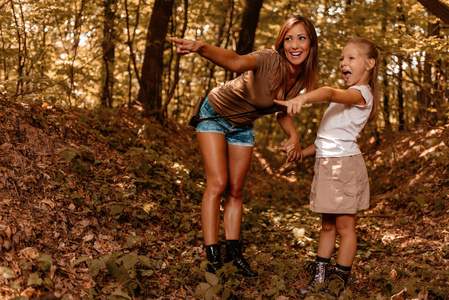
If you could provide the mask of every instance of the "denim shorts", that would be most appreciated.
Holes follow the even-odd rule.
[[[196,132],[213,132],[220,133],[226,136],[226,143],[241,146],[254,146],[254,140],[255,134],[254,125],[248,126],[244,126],[240,127],[231,125],[231,124],[222,118],[218,118],[214,119],[201,121],[196,128]],[[209,102],[207,98],[202,105],[200,109],[199,115],[200,119],[205,118],[213,117],[218,115],[212,107]]]

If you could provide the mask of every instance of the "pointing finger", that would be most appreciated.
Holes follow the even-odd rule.
[[[284,101],[280,100],[274,100],[275,103],[282,106],[286,106],[287,108],[288,104]]]

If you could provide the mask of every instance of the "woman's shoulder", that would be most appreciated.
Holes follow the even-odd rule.
[[[255,58],[258,68],[265,66],[269,68],[276,67],[279,63],[280,56],[278,53],[275,49],[270,49],[266,48],[268,49],[263,49],[255,51],[251,53],[250,54]]]
[[[278,52],[274,49],[270,48],[267,48],[259,50],[249,53],[253,56],[256,57],[260,57],[267,58],[272,57],[276,58],[280,56],[279,55]]]

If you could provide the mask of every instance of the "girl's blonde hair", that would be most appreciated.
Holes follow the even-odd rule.
[[[288,61],[285,54],[284,47],[284,42],[287,32],[294,26],[301,23],[304,24],[307,33],[311,41],[310,50],[306,59],[302,64],[302,69],[298,79],[301,85],[301,90],[305,88],[307,92],[312,91],[316,86],[318,71],[318,40],[314,25],[308,18],[296,15],[285,20],[280,30],[275,46],[275,48],[281,57],[280,66],[276,72],[272,87],[272,94],[275,99],[284,99],[288,91],[287,78],[288,80]]]
[[[376,120],[377,114],[377,108],[379,104],[380,98],[379,84],[378,80],[379,70],[379,66],[380,58],[376,46],[371,42],[366,39],[360,37],[356,37],[348,41],[346,45],[350,44],[354,44],[362,46],[363,50],[365,50],[364,54],[365,54],[367,59],[375,59],[375,65],[371,70],[369,76],[369,85],[372,91],[373,95],[373,105],[371,113],[369,117],[369,122]]]

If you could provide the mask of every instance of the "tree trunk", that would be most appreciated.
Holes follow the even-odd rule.
[[[16,10],[15,12],[14,2],[11,2],[11,6],[14,18],[14,20],[16,28],[17,37],[18,51],[18,64],[17,69],[18,75],[18,79],[16,87],[16,94],[18,94],[22,92],[23,84],[22,75],[23,77],[24,63],[25,65],[24,58],[26,57],[22,51],[27,46],[21,44],[25,44],[25,41],[21,42],[23,41],[21,40],[25,40],[25,37],[22,39],[22,35],[20,31],[20,26],[18,22],[17,15]],[[21,5],[20,2],[19,5]]]
[[[140,10],[141,0],[138,3],[135,12],[136,13],[135,20],[135,25],[133,30],[131,30],[129,12],[128,4],[128,0],[124,0],[126,17],[127,39],[127,43],[129,50],[129,54],[130,58],[127,65],[128,75],[128,103],[131,103],[133,101],[132,96],[132,90],[133,70],[136,75],[139,85],[141,81],[139,73],[137,68],[136,57],[133,46],[140,15],[139,12]]]
[[[239,38],[236,51],[239,54],[247,54],[252,52],[255,38],[255,35],[258,23],[260,11],[262,6],[263,0],[247,0],[243,14],[241,28],[239,34]]]
[[[386,55],[388,54],[384,53],[386,54],[382,57],[382,64],[384,72],[382,78],[383,78],[382,82],[383,88],[382,90],[384,91],[383,96],[383,111],[384,123],[385,127],[389,127],[390,125],[390,103],[388,87],[389,86],[388,77],[388,61]],[[387,31],[387,25],[388,21],[386,17],[382,17],[382,32],[386,33]],[[384,9],[388,9],[387,7],[388,3],[387,0],[383,0],[382,3]]]
[[[398,85],[397,89],[398,107],[398,115],[399,127],[399,131],[403,131],[405,127],[404,112],[404,97],[402,83],[403,85],[403,78],[402,80],[403,72],[403,63],[402,59],[399,59],[398,62],[399,71],[398,72]]]
[[[116,17],[115,12],[116,8],[117,0],[106,0],[103,2],[104,6],[104,13],[103,36],[102,46],[103,54],[102,54],[104,66],[103,69],[103,85],[102,92],[100,100],[101,106],[106,107],[112,107],[113,97],[114,74],[115,56],[115,33],[114,22]]]
[[[448,6],[444,3],[438,0],[418,0],[421,4],[433,14],[442,20],[447,24],[449,24],[449,6]]]
[[[405,127],[404,112],[404,104],[403,81],[403,57],[398,56],[398,68],[399,66],[398,75],[397,95],[398,103],[398,113],[399,131],[403,131]],[[398,30],[400,34],[404,34],[406,30],[406,18],[401,5],[396,7],[398,14]]]
[[[179,77],[180,55],[177,55],[176,59],[173,74],[174,72],[174,80],[173,84],[170,88],[166,101],[164,105],[161,109],[160,113],[166,115],[168,106],[172,98],[173,97],[179,81]],[[184,23],[182,28],[180,37],[184,37],[186,29],[187,29],[188,17],[188,0],[184,0]]]
[[[383,94],[383,115],[384,119],[385,127],[389,127],[390,125],[390,108],[388,86],[388,84],[389,86],[387,69],[388,63],[386,58],[382,58],[382,64],[384,67],[385,73],[384,71],[383,77],[383,81],[382,79],[384,93]]]
[[[153,9],[147,34],[147,39],[144,59],[142,69],[141,83],[139,92],[138,99],[143,105],[143,115],[146,116],[155,115],[158,120],[162,121],[164,117],[159,114],[162,104],[162,98],[160,93],[163,67],[163,55],[165,39],[168,28],[169,21],[172,15],[174,0],[155,0]]]
[[[220,47],[227,48],[229,44],[231,32],[233,24],[234,18],[233,19],[234,11],[234,0],[229,0],[227,8],[227,17],[223,18],[223,22],[222,22],[216,26],[215,35],[215,46]],[[205,87],[205,94],[207,95],[213,87],[212,84],[212,80],[214,76],[216,65],[212,63],[208,63],[207,68],[208,66],[208,73],[209,73],[204,85]],[[228,72],[226,69],[225,74],[225,80],[232,79],[227,77]],[[226,31],[225,28],[227,20],[229,19],[227,29]],[[227,38],[223,44],[223,39],[226,34]]]
[[[69,106],[72,106],[72,97],[75,93],[74,92],[76,84],[75,80],[76,70],[76,60],[78,53],[78,48],[80,43],[81,33],[81,29],[83,22],[83,16],[85,5],[88,0],[81,0],[80,7],[79,11],[77,12],[75,16],[73,32],[74,35],[72,49],[73,54],[71,58],[68,66],[69,70],[69,87],[66,91],[68,99]],[[75,100],[75,104],[76,106],[76,97]],[[76,6],[75,9],[76,11]]]
[[[5,81],[9,79],[9,75],[6,56],[5,54],[2,59],[4,76],[3,79]],[[0,23],[0,37],[2,45],[2,52],[4,53],[6,52],[4,35],[3,34],[3,28],[1,22]]]
[[[436,122],[436,115],[435,111],[436,105],[433,92],[434,84],[432,80],[432,75],[433,67],[432,63],[433,59],[431,54],[426,51],[424,61],[424,78],[423,87],[427,90],[424,94],[425,102],[424,100],[425,105],[424,110],[426,110],[426,115],[425,113],[426,118],[430,125],[434,125]],[[440,25],[438,21],[437,23],[429,22],[428,25],[428,37],[438,37]]]

